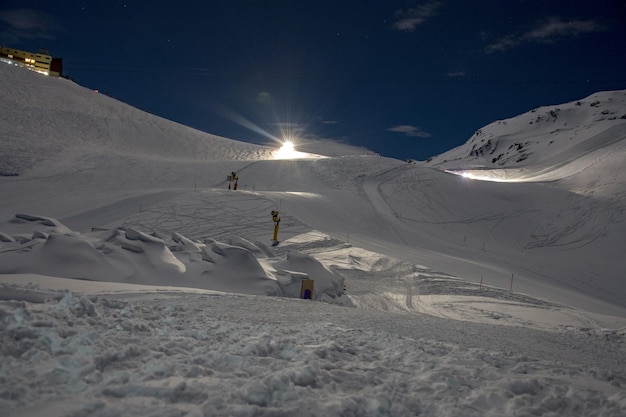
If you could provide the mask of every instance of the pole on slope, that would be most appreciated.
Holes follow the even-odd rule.
[[[273,223],[274,221],[274,229],[273,240],[276,244],[278,241],[278,233],[280,221],[279,211],[274,210],[271,212]]]
[[[238,181],[238,177],[236,172],[233,171],[231,174],[232,180],[234,180],[234,190],[237,190]]]

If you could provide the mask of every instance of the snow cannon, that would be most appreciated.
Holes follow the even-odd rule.
[[[228,178],[229,184],[228,188],[230,191],[231,187],[231,182],[234,181],[234,185],[233,189],[236,190],[237,190],[238,181],[238,177],[236,172],[234,171],[230,173],[232,174],[226,177]]]
[[[272,210],[271,215],[272,215],[272,219],[274,222],[274,224],[273,245],[277,245],[278,243],[278,238],[277,240],[279,227],[280,219],[279,212],[275,210]]]

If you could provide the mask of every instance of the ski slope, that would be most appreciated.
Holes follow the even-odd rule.
[[[626,414],[626,343],[626,286],[624,282],[624,120],[620,118],[623,92],[610,92],[559,107],[557,120],[578,134],[573,142],[547,125],[551,108],[487,127],[467,144],[429,162],[409,163],[378,156],[341,144],[306,142],[307,159],[273,160],[276,149],[215,137],[156,117],[63,80],[0,65],[2,142],[0,188],[0,416],[213,415],[433,415],[502,416],[525,415],[620,416]],[[533,152],[521,162],[511,153],[492,166],[480,166],[481,178],[504,177],[516,182],[479,181],[445,171],[477,171],[472,146],[481,138],[504,145],[508,137],[519,143],[529,121],[534,121],[524,146]],[[272,210],[280,210],[280,246],[271,247]],[[298,299],[303,278],[315,279],[314,301]],[[235,170],[240,178],[238,191],[228,189],[227,176]]]

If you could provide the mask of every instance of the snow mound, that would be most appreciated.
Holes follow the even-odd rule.
[[[303,279],[310,279],[314,281],[313,299],[329,302],[347,303],[347,300],[341,298],[343,295],[344,278],[338,273],[327,267],[310,255],[295,250],[291,250],[285,258],[272,263],[277,279],[284,291],[285,295],[292,297],[300,297],[302,287],[301,283]]]
[[[240,237],[231,238],[232,245],[208,238],[201,242],[190,239],[179,233],[164,236],[156,232],[151,234],[132,228],[119,228],[109,231],[86,234],[74,232],[55,219],[18,213],[12,223],[18,223],[23,230],[20,234],[0,232],[3,237],[0,241],[0,274],[37,274],[86,280],[116,282],[146,285],[159,285],[196,288],[235,293],[277,296],[300,297],[300,280],[309,277],[315,280],[316,286],[313,299],[334,303],[343,293],[343,278],[311,257],[297,252],[290,252],[284,257],[278,257],[267,248],[263,249]]]

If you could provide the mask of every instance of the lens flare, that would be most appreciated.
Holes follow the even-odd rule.
[[[284,142],[281,149],[283,149],[287,152],[295,150],[294,149],[294,143],[291,141],[288,140]]]
[[[308,155],[305,153],[299,152],[295,150],[294,142],[290,140],[285,140],[282,145],[280,149],[274,154],[274,159],[293,159],[306,157]]]

